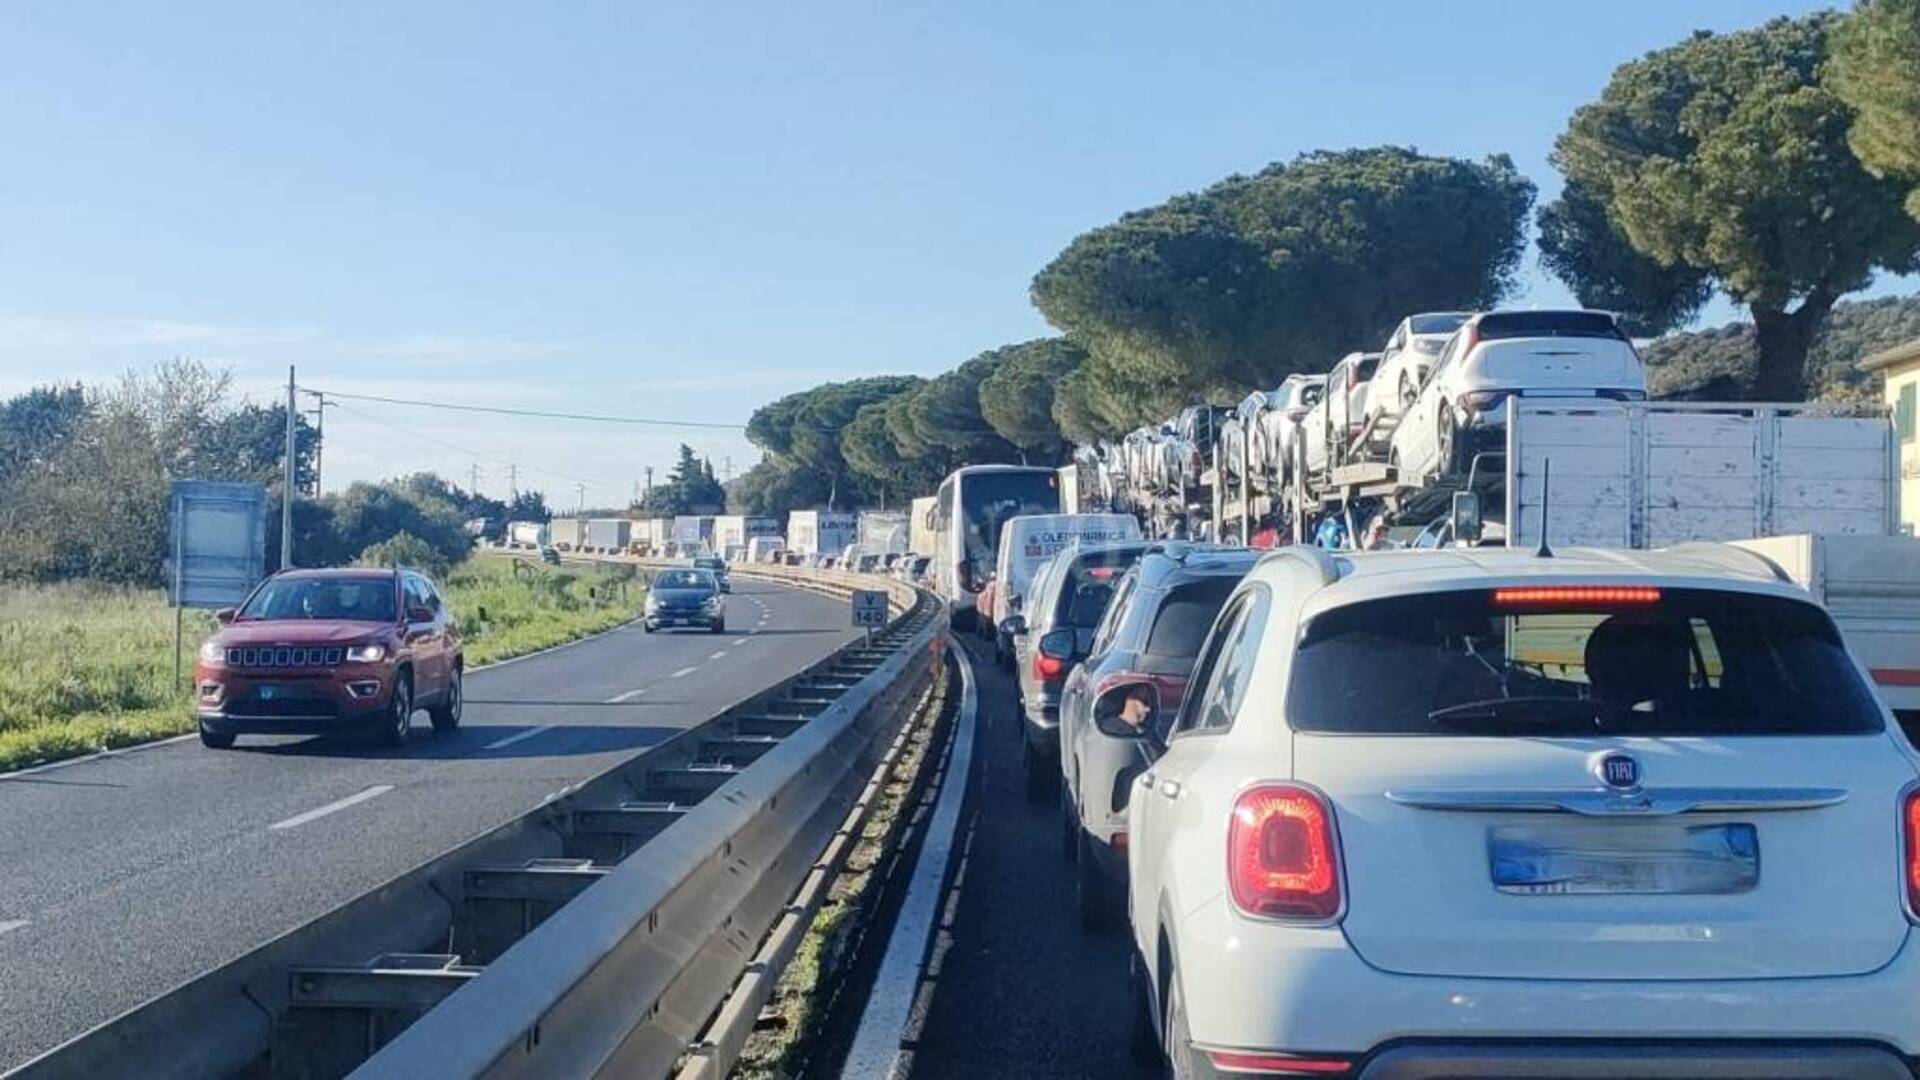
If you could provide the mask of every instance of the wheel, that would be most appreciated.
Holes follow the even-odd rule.
[[[457,666],[452,669],[448,688],[441,702],[428,712],[435,733],[450,733],[459,727],[463,705],[463,671]]]
[[[1167,1004],[1163,1042],[1167,1063],[1166,1075],[1174,1080],[1184,1080],[1201,1075],[1198,1070],[1185,1016],[1184,1000],[1177,971],[1169,971],[1167,978]]]
[[[1148,978],[1146,967],[1137,950],[1130,950],[1128,971],[1129,1015],[1128,1041],[1130,1056],[1138,1063],[1150,1065],[1164,1063],[1160,1045],[1158,1017],[1154,1015],[1152,999],[1148,989]]]
[[[1030,740],[1022,732],[1021,741],[1022,749],[1021,753],[1025,795],[1029,802],[1043,802],[1053,789],[1052,778],[1048,772],[1044,757],[1035,751]]]
[[[199,738],[203,746],[212,749],[228,749],[234,746],[236,739],[234,734],[223,734],[212,732],[203,725],[199,726]]]
[[[1092,849],[1093,840],[1082,830],[1078,830],[1075,880],[1076,902],[1082,929],[1089,933],[1102,935],[1112,932],[1116,927],[1115,909],[1117,905],[1113,885],[1104,875]]]
[[[1067,785],[1063,782],[1061,786],[1060,801],[1061,851],[1062,861],[1071,864],[1077,859],[1079,828],[1076,812]]]
[[[642,627],[643,633],[652,633],[655,629],[652,623],[642,619]]]
[[[381,735],[381,741],[388,746],[402,746],[407,742],[411,728],[413,708],[413,695],[410,675],[404,674],[396,678],[390,698]]]
[[[1449,476],[1458,475],[1465,472],[1465,463],[1461,461],[1461,439],[1450,408],[1442,404],[1436,430],[1441,474]]]
[[[724,618],[714,621],[710,626],[710,633],[715,634],[724,634],[726,630]]]

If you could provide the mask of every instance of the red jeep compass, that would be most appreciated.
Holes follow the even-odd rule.
[[[437,590],[424,576],[408,570],[349,569],[283,571],[260,584],[241,607],[217,613],[222,626],[202,647],[195,668],[195,698],[201,741],[210,748],[229,748],[239,733],[309,734],[369,728],[391,746],[406,742],[416,708],[428,708],[436,732],[458,727],[462,704],[462,657],[458,632]]]

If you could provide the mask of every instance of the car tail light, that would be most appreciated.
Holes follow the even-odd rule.
[[[1052,680],[1061,677],[1065,670],[1065,659],[1051,656],[1037,649],[1033,654],[1032,669],[1035,677],[1042,680]]]
[[[1331,808],[1321,794],[1299,785],[1277,783],[1255,786],[1237,797],[1231,816],[1228,840],[1228,874],[1233,902],[1242,912],[1257,916],[1289,919],[1328,920],[1338,915],[1343,902],[1339,856]]]
[[[1342,1075],[1351,1071],[1352,1063],[1345,1059],[1329,1057],[1317,1057],[1261,1052],[1213,1050],[1206,1053],[1216,1071],[1232,1073],[1285,1076],[1319,1076]]]
[[[1907,911],[1910,919],[1920,922],[1920,789],[1913,789],[1905,795],[1902,810],[1903,840],[1903,877]]]
[[[1508,396],[1507,391],[1473,391],[1461,395],[1460,403],[1468,412],[1477,413],[1490,411],[1498,407]]]

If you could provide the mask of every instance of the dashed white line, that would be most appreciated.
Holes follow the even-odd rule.
[[[318,808],[285,819],[268,826],[272,830],[284,830],[302,825],[374,798],[393,790],[393,785],[375,785],[355,794]]]
[[[503,748],[533,738],[553,729],[551,724],[532,728],[516,734],[502,738],[486,745],[481,750],[489,751]]]
[[[24,927],[30,925],[30,920],[22,919],[16,919],[12,920],[0,920],[0,936]]]
[[[606,704],[617,704],[626,702],[645,693],[645,687],[630,690],[607,699]]]
[[[743,638],[733,640],[732,645],[739,646],[746,644],[748,639]]]
[[[686,667],[672,673],[668,678],[681,678],[693,673],[699,669],[696,667]]]
[[[710,655],[709,660],[719,660],[725,658],[727,655],[726,651],[722,650],[723,651],[718,651]]]

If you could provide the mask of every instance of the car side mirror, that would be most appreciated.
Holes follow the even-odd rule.
[[[434,614],[429,608],[423,605],[410,605],[407,610],[408,621],[416,623],[431,622],[434,618]]]
[[[215,621],[223,626],[231,624],[237,616],[237,608],[226,608],[218,609],[214,614]]]
[[[1023,608],[1023,597],[1019,594],[1013,594],[1008,597],[1008,605],[1010,610],[1017,612]]]
[[[1476,491],[1461,491],[1453,493],[1450,511],[1450,522],[1453,539],[1471,546],[1478,542],[1483,532],[1480,497]]]
[[[1093,713],[1096,729],[1110,738],[1134,741],[1154,738],[1160,707],[1159,688],[1148,680],[1127,680],[1101,693],[1093,702]]]
[[[1027,623],[1023,615],[1016,613],[1001,621],[999,628],[999,632],[1009,637],[1020,636],[1026,634],[1028,629]]]

